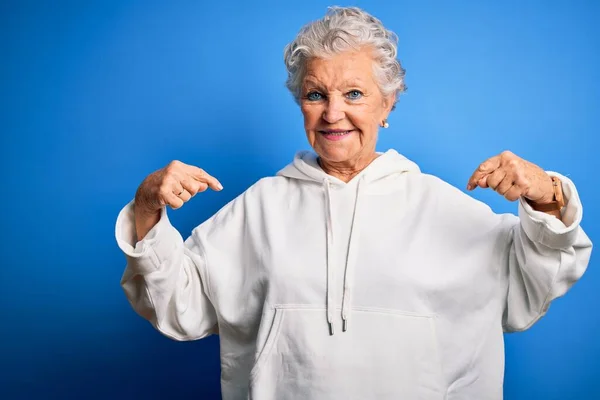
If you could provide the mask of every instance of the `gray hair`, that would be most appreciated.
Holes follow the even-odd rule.
[[[336,7],[328,7],[326,15],[321,19],[310,23],[301,28],[295,39],[284,48],[284,60],[288,74],[286,85],[298,103],[300,100],[302,83],[306,70],[306,62],[312,58],[318,58],[325,57],[349,50],[358,50],[364,47],[372,47],[374,59],[374,75],[381,91],[384,96],[395,94],[397,99],[400,94],[406,90],[404,80],[405,70],[397,59],[397,47],[398,39],[395,33],[385,28],[381,21],[357,7]]]

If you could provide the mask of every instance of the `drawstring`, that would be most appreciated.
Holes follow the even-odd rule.
[[[342,307],[341,313],[343,325],[343,332],[347,331],[349,318],[348,310],[350,306],[351,293],[350,289],[356,262],[357,248],[356,244],[358,240],[359,232],[359,226],[357,219],[361,186],[365,176],[363,175],[358,181],[350,234],[347,258],[345,265],[343,290]],[[333,241],[333,235],[331,194],[330,182],[326,177],[323,182],[325,190],[326,212],[326,229],[327,279],[327,319],[329,327],[330,335],[334,335],[333,320],[333,309],[335,305],[333,300],[334,274]]]
[[[334,335],[333,320],[333,309],[334,305],[333,294],[333,280],[334,276],[333,255],[333,236],[332,215],[331,206],[330,183],[326,177],[323,182],[325,189],[326,213],[326,240],[327,266],[326,264],[327,272],[327,287],[326,291],[327,299],[327,319],[329,327],[330,335]]]
[[[357,252],[357,243],[359,235],[358,213],[359,201],[361,190],[361,185],[365,177],[363,174],[360,179],[357,185],[355,201],[348,249],[347,260],[345,267],[343,291],[342,311],[343,331],[347,331],[349,316],[348,311],[350,303],[351,294],[350,287],[352,283],[353,273],[355,268]]]

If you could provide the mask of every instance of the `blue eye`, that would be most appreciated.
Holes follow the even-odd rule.
[[[360,98],[364,95],[358,90],[351,90],[351,91],[347,93],[347,97],[352,100],[355,100]]]
[[[317,101],[322,99],[323,97],[320,93],[316,92],[311,92],[307,94],[306,98],[310,101]]]

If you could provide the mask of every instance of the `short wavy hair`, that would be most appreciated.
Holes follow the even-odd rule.
[[[397,50],[398,38],[395,33],[385,28],[380,20],[357,7],[337,7],[329,7],[325,16],[302,27],[294,40],[284,48],[284,60],[288,75],[286,85],[298,103],[300,102],[302,84],[306,70],[306,62],[312,58],[326,57],[346,51],[369,47],[373,50],[374,64],[374,75],[384,97],[394,93],[397,101],[399,95],[407,89],[404,81],[405,70],[397,58]]]

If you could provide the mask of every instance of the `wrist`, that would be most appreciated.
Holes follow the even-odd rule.
[[[565,204],[562,189],[562,185],[560,180],[556,177],[552,176],[551,178],[553,191],[552,195],[547,197],[551,199],[543,198],[536,201],[532,201],[528,200],[528,202],[534,210],[544,212],[555,216],[560,219],[561,217],[561,210]]]
[[[134,213],[136,232],[137,240],[141,241],[147,234],[159,221],[161,217],[161,210],[150,210],[145,208],[138,203],[134,202]]]
[[[157,210],[146,207],[140,204],[134,202],[134,214],[142,218],[149,218],[157,216],[159,216],[161,212],[161,209],[157,209]]]
[[[134,213],[139,216],[147,218],[155,216],[160,214],[161,208],[156,209],[148,205],[148,202],[143,200],[145,199],[137,193],[134,199]]]

